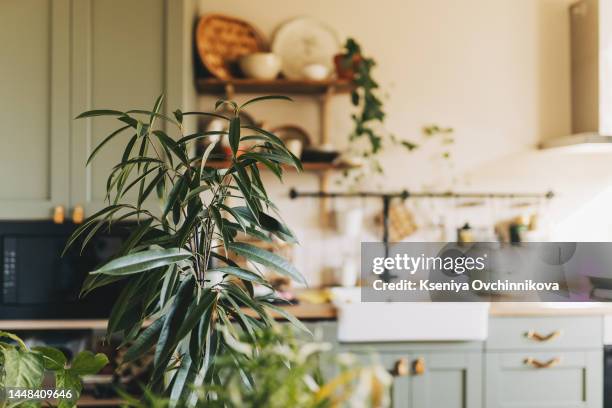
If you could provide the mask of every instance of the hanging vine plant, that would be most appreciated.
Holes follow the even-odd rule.
[[[345,44],[343,53],[336,56],[335,60],[338,76],[341,78],[351,80],[354,85],[354,89],[351,93],[351,102],[359,110],[352,114],[353,129],[349,136],[350,142],[366,138],[368,142],[361,154],[365,157],[373,157],[382,151],[387,143],[398,144],[411,151],[418,147],[413,141],[400,139],[385,130],[383,126],[386,115],[384,109],[383,102],[378,94],[379,84],[373,77],[372,71],[376,64],[373,58],[364,56],[360,46],[354,39],[349,38]]]

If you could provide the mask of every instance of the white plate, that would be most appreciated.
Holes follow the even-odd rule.
[[[321,64],[327,67],[330,73],[333,69],[333,58],[340,50],[340,41],[336,32],[331,28],[318,20],[308,17],[299,17],[281,25],[275,33],[271,50],[282,58],[282,72],[288,79],[304,79],[303,68],[310,64]]]

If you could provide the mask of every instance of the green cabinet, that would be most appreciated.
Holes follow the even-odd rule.
[[[482,407],[482,345],[478,343],[413,344],[405,343],[400,345],[377,344],[363,345],[341,345],[340,350],[357,353],[365,364],[378,361],[394,376],[391,391],[392,408],[478,408]]]
[[[520,352],[491,352],[486,354],[486,407],[494,408],[601,408],[603,396],[603,357],[601,351],[564,351],[534,352],[525,350]]]
[[[3,175],[0,182],[0,219],[50,218],[54,206],[64,206],[68,217],[73,206],[82,205],[87,216],[103,205],[107,174],[119,158],[129,133],[106,147],[86,170],[84,163],[93,149],[116,125],[105,118],[73,120],[82,111],[101,108],[128,109],[150,109],[156,98],[162,92],[166,94],[169,107],[189,109],[192,98],[191,27],[195,4],[192,0],[10,0],[0,2],[0,33],[3,39],[20,39],[6,42],[0,50],[0,73],[4,79],[2,96],[0,100],[0,119],[3,124],[0,170]]]
[[[0,35],[4,44],[0,48],[0,76],[2,80],[2,91],[0,99],[0,121],[2,128],[0,135],[0,175],[0,218],[50,218],[54,206],[67,204],[68,199],[70,110],[69,77],[70,0],[9,0],[0,2]]]
[[[489,336],[486,346],[486,376],[484,384],[487,408],[601,408],[603,404],[603,350],[602,317],[555,317],[523,317],[495,318],[491,319]]]
[[[165,0],[80,0],[73,3],[72,62],[72,100],[71,112],[73,117],[86,110],[99,109],[116,109],[120,110],[139,109],[150,110],[157,96],[166,91],[164,73],[166,49],[165,34]],[[120,126],[119,122],[104,116],[72,121],[70,202],[84,207],[86,215],[96,212],[108,204],[104,202],[107,177],[119,160],[127,142],[132,135],[129,131],[123,132],[105,146],[86,170],[86,161],[94,148],[109,134]]]

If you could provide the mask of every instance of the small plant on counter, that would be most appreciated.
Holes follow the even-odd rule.
[[[215,107],[230,106],[233,114],[229,117],[216,113],[175,111],[172,118],[162,113],[163,96],[159,96],[152,110],[95,110],[82,113],[77,118],[114,117],[121,125],[93,150],[88,163],[106,143],[123,132],[128,135],[123,155],[108,177],[107,188],[108,206],[90,217],[73,235],[67,245],[73,244],[80,236],[84,247],[97,230],[127,218],[136,218],[137,224],[116,258],[90,273],[84,284],[83,293],[122,279],[124,285],[109,319],[107,335],[123,335],[125,343],[132,343],[123,360],[128,364],[154,348],[154,360],[150,388],[173,401],[180,400],[188,401],[194,385],[219,385],[218,356],[234,356],[232,345],[238,341],[238,326],[249,336],[256,336],[257,331],[271,324],[270,311],[275,311],[306,331],[299,321],[274,304],[274,296],[260,297],[254,295],[253,284],[271,286],[257,269],[244,269],[232,260],[232,253],[303,284],[304,278],[288,261],[268,251],[236,239],[239,232],[255,239],[269,241],[273,235],[282,241],[295,242],[294,234],[275,214],[276,208],[268,196],[258,166],[264,166],[281,180],[285,164],[301,170],[301,163],[274,134],[254,126],[241,124],[240,111],[253,103],[266,100],[291,100],[282,96],[267,96],[255,98],[239,106],[233,101],[220,100]],[[211,168],[207,160],[216,142],[210,143],[201,157],[191,157],[192,145],[200,139],[227,134],[231,148],[231,160],[227,169]],[[184,135],[183,118],[189,115],[206,115],[229,122],[228,131],[210,131]],[[148,210],[144,204],[151,195],[157,195],[162,207],[159,212]],[[132,189],[138,193],[136,203],[126,203],[125,194]],[[247,379],[250,375],[237,359],[233,368]],[[242,307],[250,308],[256,317],[243,312]],[[227,205],[228,197],[238,205]]]
[[[57,400],[60,408],[75,407],[82,389],[81,376],[97,374],[108,363],[108,358],[103,354],[84,351],[75,356],[69,365],[64,353],[56,348],[48,347],[35,347],[31,349],[15,334],[0,331],[0,407],[4,408],[15,407],[38,407],[42,404],[31,401],[35,399]],[[45,373],[52,373],[57,395],[43,394],[28,396],[27,390],[42,390]]]

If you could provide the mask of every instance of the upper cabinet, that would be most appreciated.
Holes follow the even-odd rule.
[[[158,95],[166,92],[165,66],[167,51],[165,11],[168,1],[162,0],[81,0],[73,3],[72,64],[72,111],[73,117],[86,110],[99,109],[112,109],[121,110],[138,109],[151,110]],[[71,203],[84,206],[86,215],[105,207],[106,180],[112,169],[120,160],[123,151],[133,132],[125,131],[105,146],[86,170],[86,161],[94,148],[113,131],[123,125],[117,121],[106,116],[72,121]]]
[[[106,118],[74,120],[75,115],[87,110],[105,108],[124,110],[131,109],[151,109],[158,95],[166,93],[168,110],[188,109],[195,93],[191,71],[191,32],[195,6],[192,0],[11,0],[0,2],[0,35],[7,40],[0,49],[0,74],[3,79],[3,91],[0,100],[0,119],[2,123],[0,158],[0,219],[51,218],[54,206],[63,206],[68,217],[76,205],[84,206],[86,217],[103,207],[107,176],[118,161],[131,134],[127,132],[106,146],[86,169],[86,160],[97,144],[120,124],[116,121]]]
[[[70,117],[69,108],[70,54],[69,50],[70,0],[10,0],[0,2],[0,35],[4,42],[0,50],[0,76],[2,80],[2,95],[0,99],[0,121],[2,128],[0,135],[0,218],[51,218],[53,206],[68,205],[69,147],[69,135]]]

